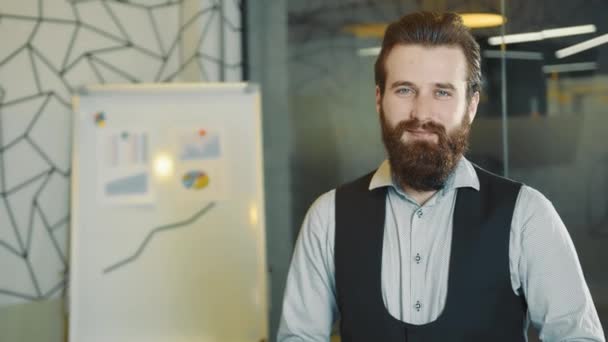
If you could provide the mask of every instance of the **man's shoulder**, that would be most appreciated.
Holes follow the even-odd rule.
[[[524,183],[521,187],[514,210],[512,227],[522,232],[538,232],[555,229],[555,224],[562,221],[553,204],[542,192]]]
[[[531,186],[526,184],[522,184],[518,200],[521,206],[526,207],[530,209],[545,209],[553,209],[553,204],[542,192]]]
[[[368,189],[372,178],[376,171],[375,170],[345,182],[330,190],[318,196],[311,205],[309,210],[309,214],[316,214],[324,216],[333,216],[333,212],[335,211],[335,207],[336,195],[338,191],[343,191],[346,189],[351,189],[355,188],[362,189]]]
[[[336,189],[332,189],[318,196],[313,202],[310,206],[308,211],[308,215],[314,215],[318,216],[327,217],[333,209],[335,205],[335,199]]]

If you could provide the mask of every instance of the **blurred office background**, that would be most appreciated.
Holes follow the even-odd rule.
[[[139,82],[214,82],[247,80],[260,83],[263,95],[263,119],[268,261],[270,276],[270,335],[272,341],[278,324],[284,283],[294,242],[307,208],[318,195],[378,166],[384,155],[374,103],[373,65],[385,23],[414,10],[453,11],[461,13],[492,13],[503,19],[495,26],[472,29],[482,48],[484,85],[468,158],[495,172],[512,177],[540,190],[553,202],[570,232],[604,327],[608,326],[608,144],[604,141],[608,128],[608,41],[607,2],[600,0],[581,1],[415,0],[119,0],[3,0],[0,6],[0,258],[0,341],[62,341],[65,337],[64,295],[69,282],[67,278],[71,131],[71,95],[85,84]],[[536,32],[535,40],[496,45],[489,43],[489,37]]]

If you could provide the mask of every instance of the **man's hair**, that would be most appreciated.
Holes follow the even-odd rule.
[[[380,53],[375,64],[375,83],[380,89],[380,93],[384,95],[386,79],[386,59],[395,45],[421,45],[426,47],[441,46],[451,46],[460,47],[467,59],[467,98],[471,97],[474,93],[480,91],[481,83],[481,65],[480,48],[468,29],[463,23],[462,18],[456,13],[415,12],[402,17],[388,26],[384,36]]]

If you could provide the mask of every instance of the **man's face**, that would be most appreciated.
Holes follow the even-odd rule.
[[[420,191],[436,190],[442,187],[445,180],[456,164],[461,155],[466,149],[470,124],[474,118],[480,94],[476,93],[467,101],[466,84],[467,67],[465,55],[458,47],[424,47],[417,45],[398,45],[393,48],[386,60],[386,86],[384,95],[380,95],[380,89],[376,88],[376,106],[381,118],[383,138],[395,176],[401,183]]]

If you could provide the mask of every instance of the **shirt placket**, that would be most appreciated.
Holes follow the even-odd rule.
[[[410,295],[411,301],[410,305],[411,319],[413,323],[420,324],[423,320],[426,302],[424,296],[423,282],[424,278],[423,271],[423,262],[425,258],[422,249],[423,245],[422,240],[424,229],[425,208],[419,207],[413,214],[411,220],[411,228],[409,249],[410,281]]]
[[[405,275],[411,274],[411,264],[408,262],[411,254],[411,224],[409,228],[404,230],[399,234],[399,238],[402,251],[401,252],[399,265],[401,266],[402,284],[401,292],[402,302],[402,320],[409,321],[412,316],[411,306],[412,307],[411,278],[410,276],[408,281],[403,281],[409,278]],[[407,221],[409,218],[404,217]],[[407,211],[411,212],[411,208]]]

